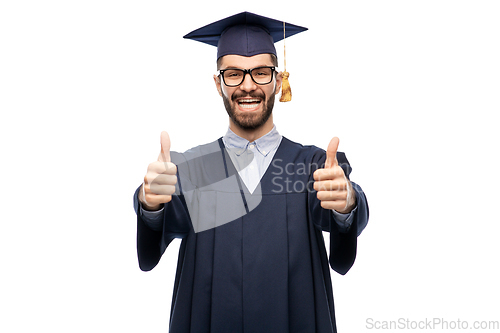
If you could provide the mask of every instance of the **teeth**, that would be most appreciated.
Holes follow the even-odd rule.
[[[238,100],[238,105],[242,108],[250,109],[258,107],[261,101],[260,99],[256,98],[250,98],[246,99],[242,99]]]
[[[257,107],[259,104],[257,103],[255,104],[239,104],[239,107],[243,108],[247,108],[248,109]]]
[[[255,102],[257,103],[261,101],[258,99],[241,99],[243,100],[239,100],[238,103],[250,103]]]

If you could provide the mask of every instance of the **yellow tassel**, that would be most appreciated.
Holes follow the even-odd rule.
[[[282,77],[282,94],[280,100],[280,102],[286,102],[291,101],[292,96],[291,89],[288,79],[289,75],[290,75],[286,70],[286,50],[285,41],[286,37],[285,30],[285,22],[283,22],[283,28],[284,36],[283,34],[284,50],[284,71],[281,73]]]
[[[289,74],[289,73],[285,71],[283,72],[282,73],[282,96],[281,94],[280,102],[286,102],[291,101],[292,95],[291,88],[288,80]]]

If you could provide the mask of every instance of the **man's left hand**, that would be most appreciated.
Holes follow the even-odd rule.
[[[333,209],[339,213],[347,214],[353,210],[356,204],[356,198],[350,182],[345,175],[343,170],[338,164],[337,158],[336,156],[339,143],[339,138],[335,137],[329,143],[326,153],[325,168],[316,170],[313,175],[315,181],[314,184],[314,188],[317,192],[317,197],[321,202],[321,206],[325,209]]]

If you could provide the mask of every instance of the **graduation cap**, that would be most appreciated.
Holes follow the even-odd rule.
[[[184,36],[184,38],[191,39],[217,47],[217,59],[223,56],[232,54],[234,55],[251,56],[268,53],[277,56],[274,43],[286,38],[307,30],[306,28],[247,12],[243,12],[215,22],[195,30]],[[279,101],[291,101],[291,92],[288,80],[289,73],[286,70],[286,54],[285,52],[282,91],[282,95]]]

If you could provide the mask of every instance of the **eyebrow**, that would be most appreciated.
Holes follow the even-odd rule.
[[[246,68],[248,69],[252,69],[262,67],[276,67],[272,65],[261,64],[251,68]],[[233,66],[228,66],[228,67],[220,69],[220,70],[235,69],[246,69],[244,68]]]

